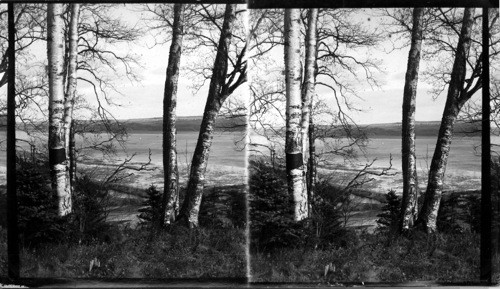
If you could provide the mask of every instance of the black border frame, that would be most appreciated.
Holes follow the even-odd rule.
[[[83,278],[74,279],[62,278],[22,278],[19,274],[19,241],[17,221],[18,216],[16,186],[15,159],[15,50],[11,48],[15,42],[15,33],[13,9],[13,3],[68,3],[80,1],[7,1],[8,7],[9,57],[7,107],[7,192],[8,279],[1,282],[31,286],[56,286],[62,288],[66,285],[76,285],[75,280],[87,282],[84,286],[100,287],[98,283],[91,286],[92,282],[100,282],[101,286],[110,287],[114,285],[119,286],[124,284],[159,288],[171,286],[200,287],[210,286],[223,288],[234,287],[316,287],[317,285],[310,283],[254,283],[245,278],[184,279],[149,279],[143,278],[105,279]],[[482,75],[483,80],[482,99],[482,120],[481,209],[480,282],[449,283],[433,282],[385,283],[372,283],[346,282],[338,285],[343,286],[365,285],[370,287],[389,286],[456,286],[492,286],[492,258],[491,253],[492,243],[491,226],[492,222],[490,160],[491,156],[490,121],[489,66],[489,57],[484,57]],[[493,0],[344,0],[340,1],[330,0],[233,0],[229,1],[225,0],[198,1],[194,0],[172,0],[162,1],[154,0],[145,2],[158,3],[176,3],[247,4],[249,9],[276,8],[380,8],[389,7],[470,7],[483,8],[483,13],[487,13],[490,8],[499,8],[499,3]],[[87,0],[86,3],[139,3],[144,2],[139,0],[111,1]],[[483,25],[483,49],[488,47],[488,26]],[[488,21],[487,17],[483,17],[483,23]]]

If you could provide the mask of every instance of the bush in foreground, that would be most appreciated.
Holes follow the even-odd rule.
[[[287,189],[286,173],[283,165],[278,163],[273,165],[266,163],[264,159],[250,161],[250,177],[249,181],[250,191],[250,222],[251,244],[252,250],[260,250],[269,251],[284,248],[312,247],[314,248],[344,245],[347,232],[340,224],[340,213],[337,206],[338,202],[332,199],[332,188],[325,185],[318,186],[317,197],[313,203],[312,216],[299,222],[293,221],[293,200]]]
[[[395,194],[395,190],[390,190],[386,195],[386,204],[382,208],[382,213],[378,214],[379,219],[377,220],[378,228],[377,227],[378,232],[393,234],[397,234],[400,222],[401,212],[401,198]]]
[[[103,241],[108,238],[113,227],[106,223],[107,211],[108,191],[105,187],[86,176],[82,176],[76,180],[73,196],[73,211],[69,215],[62,217],[57,216],[57,197],[50,188],[50,174],[47,163],[42,157],[37,159],[18,158],[16,170],[17,177],[18,211],[20,237],[24,245],[28,247],[36,247],[46,243],[82,242]]]
[[[199,223],[201,227],[210,228],[245,228],[246,224],[246,191],[243,185],[235,186],[219,186],[206,189],[202,197],[199,214]],[[153,185],[146,190],[146,197],[143,203],[143,207],[138,210],[140,214],[138,216],[143,227],[152,228],[153,224],[157,224],[161,215],[161,206],[163,194]],[[182,203],[185,188],[180,188],[180,203]]]
[[[33,161],[29,159],[21,158],[17,158],[16,175],[16,180],[18,199],[18,219],[20,238],[25,246],[35,246],[42,243],[49,242],[58,242],[64,239],[66,228],[65,223],[68,218],[59,218],[57,214],[57,198],[53,193],[50,186],[50,173],[48,169],[48,163],[42,159]]]
[[[138,217],[140,220],[140,225],[151,228],[158,223],[161,216],[161,210],[162,198],[163,194],[152,184],[146,191],[146,197],[143,203],[143,207],[138,210],[139,213]]]

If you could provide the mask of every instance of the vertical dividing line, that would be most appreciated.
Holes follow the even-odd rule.
[[[8,81],[7,110],[7,209],[7,238],[8,260],[8,277],[12,279],[18,279],[20,263],[19,256],[18,216],[16,188],[16,156],[15,145],[16,141],[15,124],[15,38],[14,15],[14,10],[13,3],[8,3]]]
[[[482,49],[483,53],[482,62],[482,148],[482,159],[481,206],[481,229],[480,252],[480,281],[486,283],[490,284],[492,280],[492,215],[491,192],[491,177],[490,164],[491,160],[490,118],[489,78],[489,33],[488,8],[483,8],[482,39]]]

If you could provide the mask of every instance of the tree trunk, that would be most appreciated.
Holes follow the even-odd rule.
[[[228,67],[228,51],[231,41],[233,28],[236,17],[236,5],[227,3],[226,7],[223,24],[210,83],[207,102],[205,108],[201,126],[191,165],[190,175],[185,198],[179,216],[178,222],[190,228],[198,227],[198,217],[205,181],[205,175],[216,118],[224,101],[230,95],[225,92],[225,84]]]
[[[422,26],[423,8],[414,8],[413,13],[413,21],[411,45],[408,60],[403,99],[402,140],[402,159],[403,181],[403,192],[401,214],[402,214],[400,227],[401,231],[405,231],[412,227],[417,218],[418,208],[417,202],[418,198],[418,186],[416,166],[415,141],[415,112],[420,56],[422,40]]]
[[[442,194],[443,184],[447,160],[453,135],[453,128],[457,117],[463,105],[473,95],[463,91],[465,77],[466,75],[466,62],[471,43],[471,35],[474,18],[474,8],[466,8],[464,12],[463,22],[457,47],[448,90],[447,98],[438,135],[437,142],[432,160],[428,179],[428,183],[423,206],[418,221],[422,223],[424,229],[429,233],[434,233],[437,228],[437,216]]]
[[[63,10],[62,4],[48,4],[47,28],[48,30],[47,40],[48,60],[49,88],[49,134],[48,138],[50,170],[51,174],[52,188],[58,198],[58,216],[64,216],[71,212],[72,207],[71,200],[71,194],[67,186],[66,160],[64,120],[64,113],[65,109],[64,104],[63,70],[64,62],[64,43],[63,20],[62,16]]]
[[[301,125],[302,117],[302,107],[300,85],[300,9],[285,9],[285,28],[284,32],[285,42],[284,50],[285,60],[286,92],[286,141],[285,146],[288,189],[293,198],[294,204],[294,220],[299,221],[308,217],[308,211],[307,192],[304,188],[302,145]]]
[[[301,121],[302,147],[303,164],[308,164],[307,146],[309,145],[308,139],[309,133],[308,134],[310,124],[312,101],[315,91],[315,78],[316,62],[317,40],[317,25],[318,9],[309,9],[307,30],[305,44],[306,47],[304,83],[302,89],[302,117]],[[308,166],[304,165],[304,174],[305,178],[304,183],[307,184],[304,188],[308,197],[310,201],[311,187],[307,177],[308,175]],[[308,213],[311,213],[310,202],[308,205]]]
[[[309,144],[309,151],[308,168],[307,172],[308,176],[307,180],[309,208],[309,214],[313,213],[312,212],[312,208],[314,204],[315,196],[315,189],[317,170],[316,155],[315,157],[316,152],[315,139],[315,128],[312,117],[308,120],[310,121],[309,128],[309,138],[308,136]]]
[[[174,21],[172,29],[172,40],[170,48],[168,64],[166,74],[163,109],[163,155],[164,177],[164,192],[162,202],[162,218],[160,218],[161,225],[174,221],[179,207],[178,170],[176,143],[176,115],[177,91],[180,63],[182,51],[183,31],[184,14],[183,11],[183,4],[174,4]]]
[[[76,177],[77,164],[76,163],[76,155],[75,134],[75,122],[76,121],[72,120],[70,128],[69,141],[69,176],[70,184],[73,192],[73,190],[75,185]]]
[[[80,10],[80,4],[70,4],[71,8],[71,15],[70,17],[68,38],[69,44],[68,58],[67,85],[65,94],[64,109],[64,127],[65,139],[66,159],[68,160],[66,163],[66,175],[67,179],[66,184],[68,186],[67,190],[71,193],[73,191],[75,172],[75,168],[72,166],[74,161],[74,156],[70,155],[75,151],[70,148],[70,143],[74,135],[72,137],[73,114],[75,95],[76,95],[77,77],[78,49],[78,25]]]

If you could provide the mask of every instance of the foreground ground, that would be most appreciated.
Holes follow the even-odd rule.
[[[177,226],[171,226],[159,232],[151,228],[150,224],[141,224],[138,210],[145,205],[146,189],[153,184],[162,192],[161,186],[163,174],[157,166],[149,170],[135,173],[123,181],[106,186],[107,197],[103,199],[106,207],[106,226],[96,237],[82,241],[68,240],[52,241],[34,246],[21,245],[21,276],[25,278],[246,278],[247,272],[245,221],[245,197],[244,173],[236,169],[218,167],[208,171],[207,178],[211,180],[206,185],[200,216],[201,228],[191,230]],[[6,231],[0,226],[0,276],[6,276]],[[96,181],[105,168],[92,165],[79,167]],[[181,175],[181,187],[185,186],[185,176]],[[181,167],[181,174],[186,174],[185,169]]]
[[[64,277],[69,278],[94,277],[123,278],[215,278],[246,277],[245,231],[233,229],[204,229],[188,231],[182,228],[177,228],[169,232],[153,233],[147,230],[140,230],[124,229],[116,232],[115,239],[108,242],[76,245],[64,244],[49,244],[36,249],[23,248],[21,252],[21,276],[25,277],[50,278]]]
[[[455,282],[478,282],[479,270],[479,236],[474,234],[452,235],[439,235],[432,239],[420,234],[411,238],[399,237],[361,233],[357,239],[353,239],[342,246],[325,249],[287,248],[270,252],[253,252],[251,260],[251,274],[253,282],[316,282],[338,284],[345,282],[399,282],[422,281]]]

